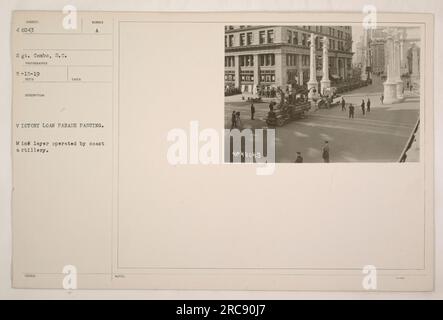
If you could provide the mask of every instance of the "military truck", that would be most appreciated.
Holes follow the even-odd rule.
[[[272,127],[280,127],[294,120],[302,118],[304,115],[304,113],[310,109],[311,105],[308,99],[308,93],[306,89],[302,87],[300,87],[290,92],[284,93],[279,87],[277,90],[277,94],[278,102],[272,101],[269,106],[269,111],[267,116],[265,120],[268,125]]]

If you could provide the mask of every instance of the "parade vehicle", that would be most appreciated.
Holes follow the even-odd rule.
[[[304,88],[300,87],[298,90],[294,90],[293,92],[286,94],[280,89],[277,90],[277,97],[279,98],[279,102],[272,101],[269,106],[269,110],[268,115],[265,120],[268,125],[274,127],[280,127],[294,120],[299,119],[303,117],[305,112],[309,110],[311,106],[311,104],[308,99],[308,91]]]
[[[317,103],[317,107],[320,108],[328,108],[328,109],[332,107],[338,106],[340,102],[337,98],[341,97],[337,93],[337,88],[335,87],[329,87],[331,88],[326,88]]]

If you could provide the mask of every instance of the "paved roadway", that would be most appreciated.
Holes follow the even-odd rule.
[[[305,119],[297,120],[276,129],[276,162],[294,162],[297,150],[301,152],[305,162],[322,162],[321,149],[324,141],[328,139],[330,146],[330,162],[386,162],[397,161],[415,125],[419,115],[419,97],[411,95],[404,102],[391,105],[382,105],[380,101],[381,89],[381,83],[375,83],[374,85],[345,94],[346,102],[356,104],[355,119],[349,119],[347,112],[341,111],[341,107],[336,107],[329,109],[323,109],[308,113]],[[250,120],[250,103],[241,100],[241,96],[234,96],[225,98],[225,128],[231,128],[231,114],[233,110],[240,111],[244,128],[263,128],[267,125],[263,120],[268,111],[268,103],[256,103],[256,120]],[[367,99],[368,96],[371,100],[371,112],[363,116],[359,106],[362,98]]]

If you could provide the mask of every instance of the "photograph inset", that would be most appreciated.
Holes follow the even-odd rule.
[[[275,163],[323,162],[419,162],[420,67],[421,28],[417,27],[380,27],[366,30],[359,24],[345,26],[259,26],[247,25],[225,26],[224,115],[225,128],[231,132],[229,147],[225,148],[225,159],[229,162],[255,162],[259,156],[253,153],[252,160],[245,156],[245,142],[254,140],[256,129],[275,130]],[[234,150],[233,138],[242,137],[241,150]]]

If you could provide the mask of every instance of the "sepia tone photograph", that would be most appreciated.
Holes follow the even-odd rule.
[[[245,136],[250,135],[256,140],[256,132],[274,130],[275,138],[275,163],[382,162],[418,162],[420,151],[419,139],[420,125],[420,65],[421,27],[386,26],[365,29],[361,24],[341,26],[310,25],[296,26],[234,25],[225,26],[224,43],[225,52],[224,71],[224,126],[230,133],[230,142],[225,149],[225,159],[229,162],[258,162],[259,155],[254,152],[251,161],[245,153]],[[233,140],[238,136],[242,139],[241,150],[235,150]]]

